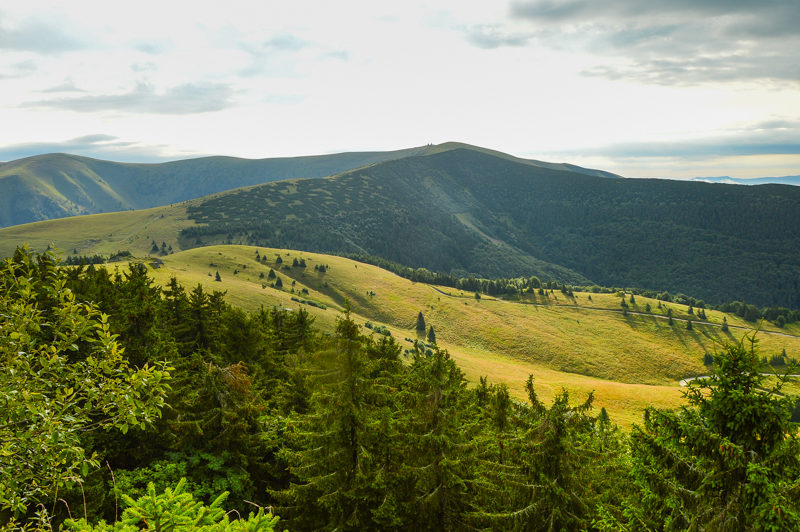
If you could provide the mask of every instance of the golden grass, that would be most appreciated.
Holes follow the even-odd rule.
[[[332,331],[346,299],[350,301],[354,319],[362,325],[367,321],[387,326],[400,344],[410,347],[405,338],[418,338],[414,329],[417,313],[422,311],[428,324],[434,327],[439,345],[449,350],[471,383],[486,375],[491,382],[506,382],[515,396],[524,400],[523,384],[529,373],[535,376],[537,393],[547,402],[564,386],[577,401],[594,389],[597,408],[605,406],[615,421],[626,427],[639,420],[645,406],[674,407],[681,403],[680,378],[707,373],[702,354],[713,351],[716,341],[740,339],[745,329],[736,329],[739,319],[727,317],[732,329],[726,334],[718,327],[696,323],[693,331],[686,331],[684,322],[677,320],[687,308],[672,304],[676,324],[670,327],[665,319],[651,315],[621,314],[618,295],[594,294],[590,303],[586,293],[570,299],[559,293],[546,298],[538,296],[529,303],[508,302],[489,297],[476,301],[471,293],[411,282],[379,268],[337,257],[304,252],[241,246],[213,246],[198,248],[163,257],[164,267],[151,271],[157,283],[165,284],[173,274],[188,288],[200,283],[209,290],[227,290],[226,300],[251,312],[264,307],[281,306],[296,310],[300,305],[291,299],[292,295],[326,304],[328,310],[306,307],[322,331]],[[768,354],[786,349],[789,355],[800,353],[800,338],[766,330],[758,335],[762,352]],[[279,252],[286,266],[295,258],[306,260],[307,268],[278,269],[274,259]],[[271,289],[267,275],[271,267],[283,279],[283,290]],[[637,306],[643,310],[648,301],[655,312],[657,302],[637,297]],[[314,272],[314,265],[329,265],[327,273]],[[266,266],[256,260],[256,250],[269,260]],[[722,320],[720,313],[706,311],[710,320]],[[296,293],[305,287],[310,294],[291,294],[293,280]],[[213,281],[218,270],[223,281]],[[784,333],[798,330],[787,327]]]
[[[186,209],[190,201],[172,206],[158,207],[150,209],[80,216],[39,222],[0,229],[0,257],[11,257],[16,247],[26,244],[33,249],[43,252],[51,243],[62,252],[72,254],[75,249],[79,255],[109,254],[126,249],[136,255],[144,255],[150,251],[153,239],[160,247],[163,241],[176,252],[180,250],[177,236],[182,228],[195,225],[194,222],[186,219]]]

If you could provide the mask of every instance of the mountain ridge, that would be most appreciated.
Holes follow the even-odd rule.
[[[54,218],[163,206],[241,187],[294,178],[321,178],[348,170],[399,158],[426,155],[463,148],[490,153],[526,164],[617,177],[613,174],[569,165],[521,159],[501,152],[455,142],[380,152],[347,152],[335,154],[253,159],[222,156],[212,156],[157,163],[121,163],[68,154],[42,154],[0,164],[0,228]]]

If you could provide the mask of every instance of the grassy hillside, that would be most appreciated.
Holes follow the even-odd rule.
[[[434,154],[462,148],[472,149],[531,165],[600,175],[615,176],[608,173],[574,166],[519,159],[503,153],[459,143],[448,143],[439,145],[384,152],[359,152],[312,156],[253,160],[228,157],[208,157],[157,164],[118,163],[65,154],[51,154],[29,157],[0,165],[0,228],[54,218],[164,206],[240,187],[294,178],[317,178],[384,161],[413,156]]]
[[[323,331],[331,331],[347,297],[359,322],[386,326],[403,345],[412,346],[406,339],[418,339],[414,326],[418,311],[435,330],[439,344],[450,351],[472,382],[485,375],[495,382],[507,382],[517,397],[524,398],[523,383],[528,374],[534,374],[539,392],[549,400],[562,386],[580,395],[595,389],[598,407],[605,406],[615,419],[626,425],[638,420],[645,405],[674,406],[680,401],[679,379],[704,373],[703,355],[714,350],[715,342],[738,339],[751,326],[735,316],[727,315],[730,332],[721,332],[722,313],[709,311],[707,325],[695,321],[693,331],[686,330],[687,307],[670,303],[675,325],[667,325],[667,304],[659,310],[657,301],[639,297],[626,316],[620,312],[620,296],[609,294],[577,294],[571,298],[561,295],[531,296],[521,301],[511,302],[485,297],[478,301],[470,294],[408,281],[376,267],[342,258],[298,251],[247,246],[209,246],[162,257],[163,265],[151,271],[157,283],[165,284],[173,274],[187,287],[200,283],[212,290],[225,290],[228,302],[249,310],[278,305],[296,310],[301,304],[292,297],[324,305],[326,309],[303,304]],[[781,330],[767,324],[759,336],[763,355],[773,356],[785,349],[790,357],[800,355],[800,325],[794,324]],[[279,253],[286,267],[295,259],[305,259],[306,268],[281,269],[275,260]],[[270,286],[269,269],[273,269],[283,282],[281,291]],[[651,315],[642,315],[647,302],[653,307]],[[313,268],[323,264],[330,268],[323,274]],[[214,280],[218,271],[222,281]]]

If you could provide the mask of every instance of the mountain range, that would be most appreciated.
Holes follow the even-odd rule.
[[[697,181],[713,183],[735,184],[746,185],[779,184],[792,185],[796,186],[800,185],[800,175],[795,176],[768,177],[754,178],[733,178],[728,176],[708,177],[699,177],[693,178],[693,181]]]
[[[341,153],[326,155],[251,160],[231,157],[207,157],[156,164],[119,163],[66,154],[50,154],[34,156],[0,164],[0,227],[70,216],[148,208],[171,204],[240,187],[293,178],[319,178],[355,168],[399,158],[429,155],[460,148],[466,148],[489,153],[528,165],[608,177],[619,177],[608,172],[586,169],[574,165],[550,163],[519,158],[491,150],[453,142],[394,151]]]

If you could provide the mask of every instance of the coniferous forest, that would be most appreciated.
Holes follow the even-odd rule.
[[[60,268],[53,253],[37,256],[21,250],[0,271],[0,521],[5,529],[122,530],[346,530],[603,530],[796,530],[800,525],[800,443],[790,417],[794,402],[779,391],[786,378],[766,382],[755,337],[724,346],[715,357],[711,376],[690,382],[683,407],[676,411],[648,409],[630,433],[621,432],[605,411],[593,409],[593,396],[575,397],[563,391],[549,404],[539,399],[535,380],[526,379],[527,401],[511,399],[507,387],[482,380],[470,388],[454,361],[429,338],[429,344],[418,343],[407,358],[392,336],[366,334],[345,309],[333,334],[319,334],[307,312],[264,308],[251,315],[226,303],[225,293],[171,282],[163,289],[155,287],[145,268],[136,265],[113,273],[94,265]]]

